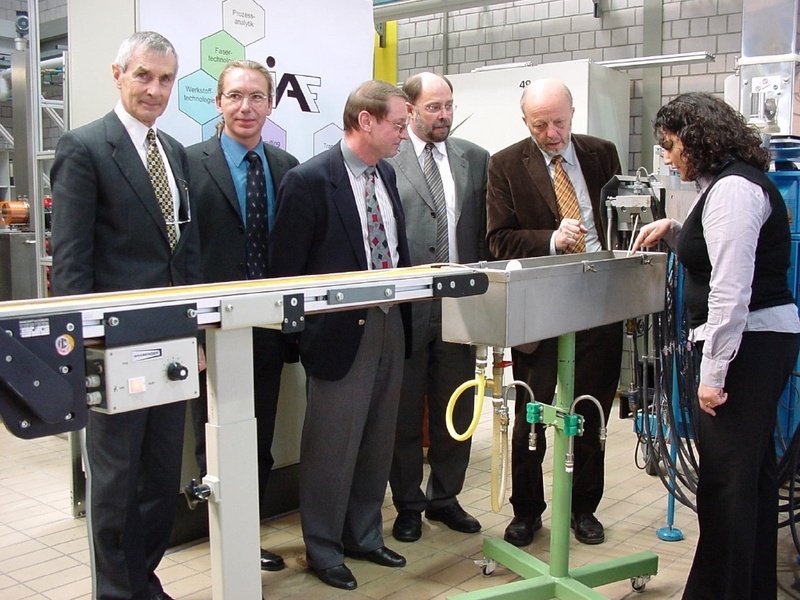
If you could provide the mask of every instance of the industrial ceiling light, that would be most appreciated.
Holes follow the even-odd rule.
[[[373,0],[373,18],[376,23],[441,13],[464,9],[489,6],[501,3],[488,0]]]
[[[712,53],[702,51],[677,54],[663,55],[657,55],[644,57],[600,61],[594,63],[616,69],[622,69],[648,67],[656,67],[697,63],[704,62],[713,62],[716,56]]]

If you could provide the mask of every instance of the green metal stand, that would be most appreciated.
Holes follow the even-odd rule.
[[[643,552],[569,570],[569,553],[572,473],[566,470],[566,458],[569,447],[570,426],[565,426],[564,418],[568,417],[574,393],[575,332],[559,336],[558,355],[558,387],[555,407],[541,405],[541,409],[552,416],[555,429],[553,456],[554,460],[551,539],[550,548],[551,564],[549,565],[501,539],[485,538],[483,548],[485,557],[506,567],[525,579],[500,586],[453,596],[450,600],[477,600],[492,599],[523,600],[576,599],[597,600],[605,597],[591,588],[622,580],[642,578],[657,574],[658,556],[651,552]]]

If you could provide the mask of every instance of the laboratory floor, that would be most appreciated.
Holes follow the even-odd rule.
[[[481,544],[484,536],[500,537],[513,512],[507,503],[499,514],[492,512],[489,492],[491,440],[491,405],[487,402],[473,443],[472,458],[460,502],[483,523],[483,532],[471,536],[454,532],[437,523],[423,521],[423,538],[415,543],[400,543],[390,536],[395,513],[388,494],[383,508],[386,545],[406,556],[409,565],[401,569],[390,569],[359,561],[347,561],[359,583],[356,591],[341,591],[324,585],[306,569],[299,517],[296,512],[261,524],[262,545],[285,556],[288,568],[276,573],[261,573],[265,600],[289,598],[307,600],[328,598],[406,600],[444,599],[463,592],[501,585],[518,577],[500,565],[491,577],[484,577],[472,561],[482,558]],[[27,441],[14,438],[0,426],[0,597],[4,600],[43,598],[52,600],[89,599],[91,590],[85,522],[70,517],[68,441],[60,436]],[[636,441],[630,420],[619,420],[615,407],[609,427],[605,496],[597,515],[606,527],[606,543],[594,547],[581,544],[570,537],[570,565],[574,567],[649,549],[659,555],[659,573],[647,584],[644,594],[633,592],[628,580],[596,588],[610,599],[637,598],[652,600],[679,598],[691,563],[697,532],[695,514],[678,504],[674,524],[684,532],[684,541],[666,542],[657,539],[656,530],[666,524],[667,495],[660,481],[634,466]],[[157,571],[168,593],[177,599],[211,600],[210,548],[206,541],[170,550]],[[779,538],[779,598],[800,598],[800,571],[788,529],[782,529]],[[526,551],[547,563],[549,554],[550,512],[544,513],[544,525]],[[548,485],[553,474],[549,451],[545,475]]]

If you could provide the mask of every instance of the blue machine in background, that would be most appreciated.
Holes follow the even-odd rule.
[[[770,171],[768,175],[778,188],[786,202],[790,220],[791,242],[791,260],[788,275],[789,288],[794,295],[796,303],[800,306],[800,280],[798,280],[798,264],[800,256],[800,171],[794,163],[784,159],[800,156],[800,140],[784,143],[780,138],[770,146],[776,167],[790,166],[792,170],[780,170]],[[778,455],[782,456],[787,444],[794,434],[800,422],[800,358],[788,385],[782,396],[778,407],[777,424],[775,436]]]

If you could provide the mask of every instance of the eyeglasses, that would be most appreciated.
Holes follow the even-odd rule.
[[[446,112],[451,113],[455,110],[456,106],[454,103],[450,102],[445,104],[435,103],[423,105],[420,107],[426,112],[432,114],[440,113],[443,109]],[[416,105],[418,109],[420,106]]]
[[[228,99],[232,103],[235,105],[241,104],[246,97],[251,106],[260,106],[270,100],[270,96],[260,93],[254,93],[246,96],[239,92],[222,93],[221,95]]]
[[[397,123],[390,121],[387,119],[380,119],[389,123],[398,130],[399,133],[406,131],[409,125],[409,120],[407,120],[403,123]]]

